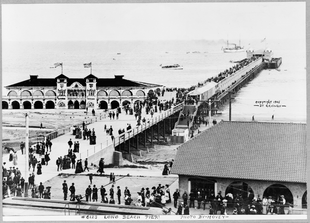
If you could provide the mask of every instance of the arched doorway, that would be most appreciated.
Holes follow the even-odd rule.
[[[130,105],[130,102],[127,100],[126,100],[122,102],[122,106]]]
[[[74,103],[74,109],[79,109],[79,103],[80,102],[76,101]]]
[[[270,186],[264,191],[264,192],[263,196],[268,198],[271,195],[274,200],[278,200],[278,199],[280,195],[284,195],[285,200],[286,198],[286,203],[288,203],[293,204],[294,200],[293,201],[293,196],[290,190],[285,186],[281,184],[274,184]]]
[[[43,103],[40,101],[36,101],[34,104],[34,108],[37,109],[43,109]]]
[[[241,181],[237,181],[233,182],[227,187],[225,191],[225,195],[228,195],[226,194],[231,193],[233,196],[234,199],[237,195],[242,195],[240,196],[244,199],[243,200],[249,199],[248,198],[251,193],[253,195],[250,195],[254,197],[254,192],[250,186],[246,183]]]
[[[68,103],[68,109],[74,109],[74,105],[72,101],[70,100]]]
[[[24,109],[31,109],[31,103],[28,101],[24,101],[23,104]]]
[[[2,101],[2,109],[8,109],[8,103],[4,101]]]
[[[307,208],[307,192],[306,190],[302,197],[302,208]]]
[[[191,191],[187,191],[188,193],[188,194],[192,191],[194,194],[194,197],[196,198],[198,197],[198,193],[199,191],[202,196],[204,195],[208,195],[206,196],[209,197],[213,194],[214,195],[215,186],[216,180],[207,178],[191,178],[189,179],[190,185],[190,189]]]
[[[47,101],[46,104],[46,109],[54,109],[55,107],[55,105],[53,101]]]
[[[12,109],[20,109],[20,105],[19,102],[15,101],[13,101],[12,104]]]
[[[114,101],[111,102],[111,109],[114,109],[119,107],[119,102],[114,100]]]
[[[100,103],[99,108],[102,109],[108,109],[108,105],[106,101],[100,101]]]
[[[81,101],[80,105],[80,109],[85,109],[86,107],[86,103],[83,99],[83,101]]]

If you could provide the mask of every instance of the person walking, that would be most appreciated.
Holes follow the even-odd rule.
[[[99,162],[99,167],[97,171],[97,174],[99,172],[101,176],[103,172],[104,174],[104,158],[101,158]]]
[[[37,167],[37,175],[41,175],[42,173],[42,166],[40,162],[38,162]]]
[[[188,195],[186,191],[185,190],[182,196],[184,204],[185,208],[186,207],[188,198]],[[184,211],[185,211],[185,210],[184,209]]]
[[[44,157],[46,165],[47,167],[49,160],[50,162],[50,159],[49,155],[50,155],[46,150],[46,153]]]
[[[76,156],[73,152],[72,158],[71,156],[72,169],[75,169],[76,167],[75,163],[76,165]]]
[[[86,202],[87,202],[91,201],[91,197],[92,191],[91,186],[89,185],[85,192]]]
[[[177,208],[177,203],[179,196],[180,198],[180,194],[177,188],[173,195],[174,203],[174,207]]]
[[[101,203],[104,203],[105,198],[106,194],[106,190],[103,185],[102,185],[100,189],[101,199]]]
[[[112,185],[110,189],[110,198],[114,200],[114,185]]]
[[[42,183],[41,181],[38,189],[39,189],[39,194],[40,198],[42,198],[44,189],[44,185]]]
[[[20,143],[20,148],[23,156],[23,151],[25,147],[25,143],[23,141]]]
[[[75,201],[75,187],[73,182],[69,189],[70,193],[71,191],[70,197],[70,201]]]
[[[67,200],[68,189],[68,185],[67,184],[65,179],[62,185],[62,189],[64,194],[64,200]]]
[[[96,185],[94,185],[92,191],[93,191],[92,198],[93,202],[97,202],[98,198],[98,188],[96,188]]]
[[[68,143],[70,150],[73,144],[72,140],[70,139],[68,142]]]
[[[88,159],[86,158],[84,162],[84,171],[87,169],[89,173],[88,163]]]
[[[56,159],[57,171],[61,170],[60,169],[60,158],[58,157],[57,161]]]
[[[121,191],[120,186],[117,186],[117,194],[118,200],[118,204],[121,204]]]

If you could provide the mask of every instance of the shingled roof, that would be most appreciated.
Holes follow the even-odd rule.
[[[231,122],[223,121],[215,126],[203,132],[179,147],[176,156],[172,169],[172,173],[182,175],[228,178],[245,179],[292,182],[299,182],[306,183],[306,161],[307,157],[306,144],[306,124],[282,123],[242,122]]]
[[[160,85],[129,80],[123,78],[123,75],[115,75],[115,78],[98,78],[92,74],[87,76],[84,78],[69,78],[62,74],[54,78],[37,78],[37,75],[32,75],[30,76],[31,78],[5,87],[8,87],[6,88],[17,87],[29,87],[50,86],[57,86],[57,78],[67,78],[67,83],[69,87],[73,82],[78,82],[82,85],[86,87],[85,78],[93,78],[93,77],[97,78],[97,87],[142,87],[140,88],[147,87],[153,87],[160,86]]]

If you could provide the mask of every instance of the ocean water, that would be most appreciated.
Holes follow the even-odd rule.
[[[115,74],[122,74],[127,79],[159,84],[169,87],[189,87],[207,79],[234,65],[230,61],[240,60],[246,57],[246,53],[223,53],[220,48],[225,47],[225,40],[211,41],[202,40],[198,41],[112,41],[98,42],[3,42],[2,61],[3,71],[2,82],[4,86],[28,79],[30,74],[37,74],[40,78],[55,77],[61,73],[60,67],[52,69],[53,64],[57,62],[63,62],[63,73],[69,77],[85,77],[90,73],[90,69],[84,68],[83,63],[93,62],[92,73],[96,76],[102,78],[113,78]],[[283,62],[279,70],[264,70],[253,80],[241,89],[234,97],[232,105],[232,120],[250,120],[254,114],[256,120],[267,121],[274,115],[275,121],[298,122],[306,122],[306,42],[276,40],[263,42],[259,40],[241,41],[245,48],[261,49],[267,47],[273,50],[275,57],[283,57]],[[259,100],[269,100],[279,102],[287,107],[258,107],[253,105]],[[167,65],[176,63],[183,66],[184,70],[169,70],[161,69],[160,65]],[[228,106],[224,105],[220,109],[221,114],[218,118],[228,120]],[[3,96],[7,91],[3,88]]]

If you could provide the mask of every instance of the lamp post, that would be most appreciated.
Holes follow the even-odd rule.
[[[28,197],[28,173],[29,157],[29,116],[27,112],[25,116],[26,126],[25,124],[26,129],[25,144],[25,181],[24,185],[25,189],[24,197]]]

